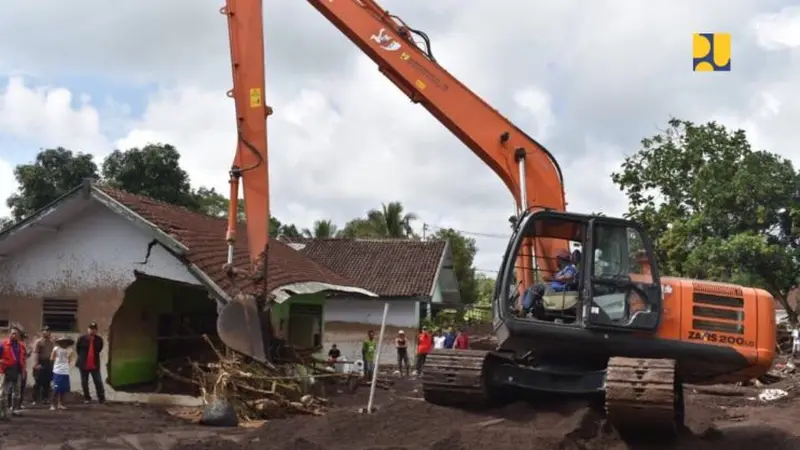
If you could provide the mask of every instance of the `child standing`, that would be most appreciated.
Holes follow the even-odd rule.
[[[71,347],[74,342],[71,338],[63,336],[56,340],[56,346],[53,350],[51,357],[53,365],[53,395],[50,410],[54,410],[58,409],[63,410],[67,408],[63,406],[63,398],[64,394],[70,392],[70,369],[75,359],[75,354]]]

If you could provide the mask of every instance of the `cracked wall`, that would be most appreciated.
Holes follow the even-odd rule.
[[[101,356],[105,376],[107,376],[108,336],[112,318],[124,299],[126,288],[136,280],[136,272],[198,286],[201,285],[182,263],[159,245],[152,246],[149,257],[145,258],[152,238],[100,204],[94,204],[82,212],[78,217],[59,227],[57,231],[31,231],[39,234],[27,246],[0,263],[0,308],[8,309],[10,321],[19,322],[29,331],[39,331],[42,325],[42,298],[62,298],[78,300],[77,329],[72,333],[55,332],[55,334],[80,334],[92,320],[98,323],[100,334],[106,338],[107,348]],[[72,380],[74,388],[80,385],[76,372]]]

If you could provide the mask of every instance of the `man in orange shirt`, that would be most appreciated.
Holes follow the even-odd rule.
[[[417,352],[415,363],[415,371],[418,375],[422,373],[427,355],[431,350],[433,346],[433,338],[427,328],[423,327],[418,335]]]
[[[89,390],[88,379],[91,376],[96,391],[98,402],[105,403],[105,395],[100,365],[100,354],[103,350],[104,344],[102,337],[97,334],[98,324],[92,321],[89,325],[87,334],[81,335],[78,339],[76,345],[77,360],[76,365],[79,369],[83,394],[85,403],[91,402],[91,398]]]

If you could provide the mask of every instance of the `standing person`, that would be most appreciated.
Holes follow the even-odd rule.
[[[329,366],[334,368],[338,373],[339,369],[339,365],[336,364],[341,356],[341,351],[338,349],[337,344],[333,343],[328,353],[328,358],[327,362]]]
[[[405,334],[404,330],[399,330],[397,338],[395,340],[395,344],[397,355],[397,369],[401,377],[405,372],[405,376],[409,376],[410,370],[409,364],[408,347],[408,343]],[[405,371],[403,369],[405,366]]]
[[[44,404],[50,398],[50,386],[52,379],[53,370],[51,358],[55,343],[52,338],[49,328],[46,325],[42,330],[40,338],[35,341],[33,349],[34,372],[33,405],[40,403]]]
[[[51,352],[51,356],[53,379],[53,392],[50,410],[64,410],[63,401],[64,394],[69,393],[71,388],[70,375],[70,370],[75,358],[75,354],[72,349],[73,339],[63,336],[55,340],[56,346]]]
[[[78,338],[76,346],[77,358],[77,365],[80,371],[81,383],[84,399],[84,403],[90,403],[91,399],[88,382],[90,375],[96,390],[97,398],[99,403],[105,403],[105,395],[100,365],[100,353],[102,352],[104,344],[103,339],[97,333],[98,324],[92,321],[89,325],[87,334],[82,335]]]
[[[21,388],[22,374],[25,372],[26,350],[24,343],[20,340],[20,331],[16,326],[10,329],[9,337],[0,344],[0,390],[0,419],[5,420],[10,420],[10,414],[16,416],[20,414],[18,407]]]
[[[434,332],[433,341],[433,348],[436,349],[441,349],[445,348],[445,337],[440,329],[438,329]]]
[[[792,356],[797,357],[800,352],[800,328],[795,327],[791,332],[792,340]]]
[[[455,348],[454,347],[455,342],[456,338],[456,333],[452,327],[448,327],[444,335],[444,348],[451,349]]]
[[[16,401],[16,405],[13,401],[11,392],[8,395],[8,404],[14,405],[15,409],[20,410],[20,411],[25,409],[24,402],[24,395],[26,390],[28,374],[27,373],[27,368],[20,373],[19,394]],[[28,336],[24,330],[19,324],[13,325],[17,328],[19,335],[19,340],[24,346],[26,350],[26,368],[27,366],[27,360],[30,356],[27,350],[29,347]]]
[[[431,350],[433,346],[433,339],[427,328],[423,327],[418,336],[417,351],[415,363],[415,373],[418,374],[423,374],[422,373],[427,355]]]
[[[371,379],[373,372],[375,369],[375,358],[377,347],[373,330],[369,330],[367,334],[367,339],[362,342],[362,359],[364,363],[364,374],[367,379]]]
[[[469,348],[469,340],[466,331],[459,329],[456,334],[456,338],[454,344],[454,348],[457,349],[464,350]]]

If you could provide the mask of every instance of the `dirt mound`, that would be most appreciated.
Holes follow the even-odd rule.
[[[691,399],[687,421],[688,429],[678,441],[669,443],[624,440],[606,424],[597,408],[590,407],[585,400],[545,399],[535,403],[521,402],[485,412],[469,412],[435,406],[419,400],[397,399],[371,415],[361,415],[351,410],[337,410],[323,417],[302,417],[268,422],[263,427],[248,434],[237,445],[221,439],[191,444],[194,449],[263,449],[266,445],[277,450],[486,450],[516,450],[522,448],[534,448],[544,450],[649,450],[661,449],[708,450],[720,448],[728,450],[750,450],[757,448],[780,450],[800,450],[800,439],[790,432],[798,418],[792,416],[797,405],[789,402],[776,406],[758,406],[732,407],[716,405],[712,398],[697,398]]]

